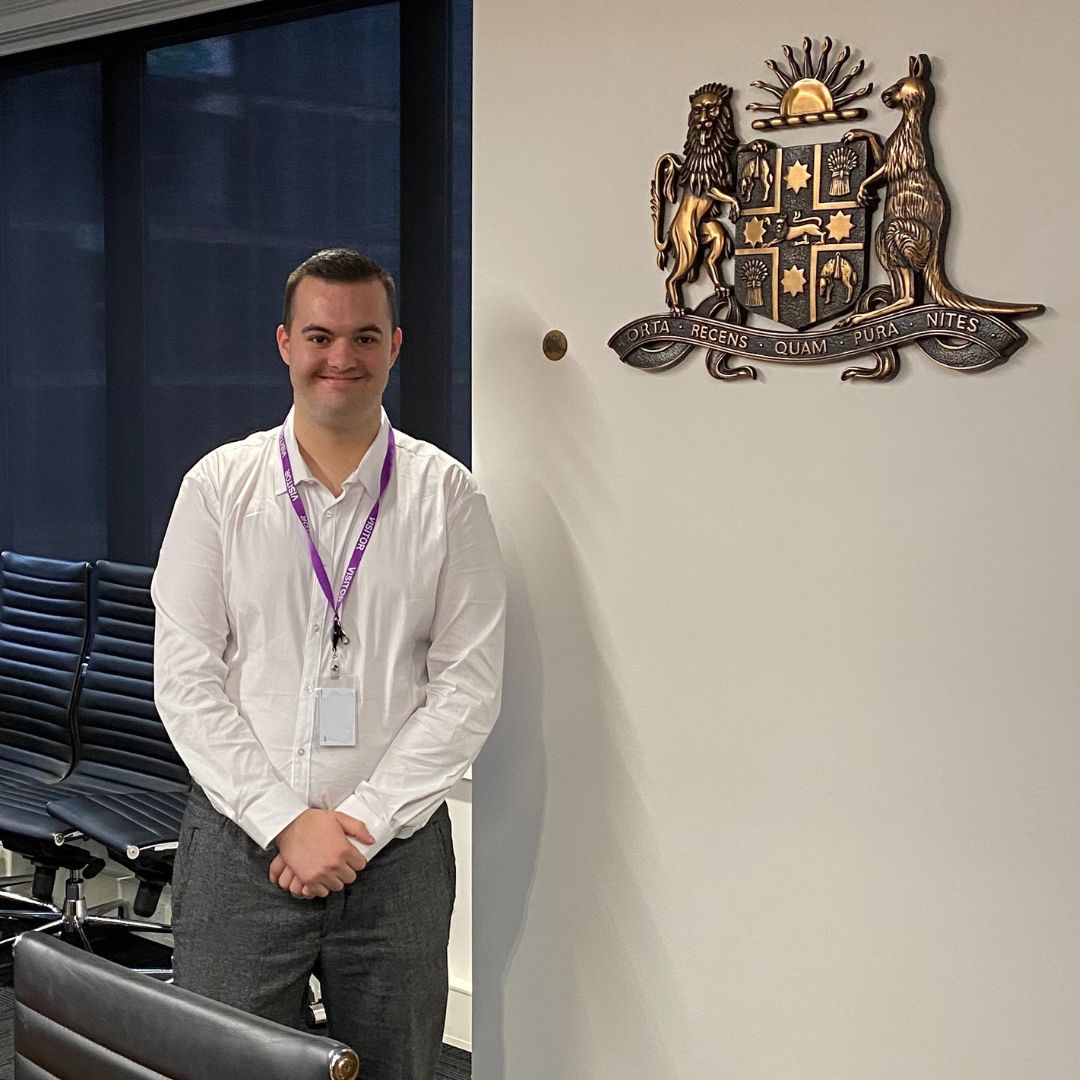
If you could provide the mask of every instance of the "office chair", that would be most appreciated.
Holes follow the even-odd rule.
[[[95,836],[78,828],[78,823],[94,828],[106,820],[105,840],[114,835],[117,826],[134,830],[136,838],[113,849],[140,878],[136,910],[151,914],[171,873],[171,851],[144,843],[149,808],[157,804],[163,815],[179,818],[189,784],[187,772],[171,744],[153,705],[153,649],[154,611],[149,591],[153,568],[103,561],[94,567],[91,594],[90,644],[74,696],[74,764],[62,781],[54,784],[0,774],[0,835],[9,846],[38,862],[50,860],[68,868],[63,905],[58,907],[39,894],[35,910],[11,915],[44,931],[77,936],[87,950],[93,948],[87,929],[113,934],[112,949],[123,949],[142,970],[165,976],[170,973],[167,947],[141,943],[113,931],[169,932],[170,926],[105,915],[116,902],[95,910],[87,907],[83,882],[105,864],[100,858],[87,866],[76,843]],[[51,816],[48,806],[74,799],[76,824]],[[157,953],[140,959],[129,951],[136,944],[140,953]],[[17,934],[11,932],[0,944],[9,947]],[[127,855],[131,846],[137,848],[134,859]]]
[[[31,860],[35,867],[30,897],[6,887],[0,888],[0,927],[14,919],[22,922],[47,921],[55,916],[52,894],[58,869],[76,869],[92,877],[105,863],[77,846],[60,853],[51,840],[57,826],[43,809],[59,781],[70,771],[74,757],[72,709],[89,635],[89,600],[91,567],[88,563],[38,558],[7,551],[0,554],[0,843]],[[4,887],[27,883],[22,877],[0,882]]]
[[[294,1030],[136,973],[48,937],[28,933],[20,938],[15,948],[15,1080],[85,1080],[90,1077],[156,1077],[165,1080],[219,1080],[223,1077],[273,1080],[354,1080],[360,1067],[355,1051],[330,1039]]]
[[[138,915],[152,916],[164,886],[170,882],[173,859],[191,780],[155,709],[153,681],[153,643],[155,612],[150,593],[153,568],[101,560],[94,566],[92,635],[88,658],[74,711],[78,761],[70,776],[52,793],[45,810],[64,825],[55,832],[58,845],[88,838],[103,844],[111,858],[132,870],[140,883],[133,907]]]

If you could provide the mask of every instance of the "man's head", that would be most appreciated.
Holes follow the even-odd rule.
[[[391,327],[398,328],[398,318],[395,282],[389,272],[367,257],[350,248],[329,248],[317,252],[307,258],[290,273],[286,283],[281,324],[289,330],[293,311],[293,298],[299,282],[307,276],[334,283],[344,284],[375,280],[381,283],[385,292]]]
[[[331,249],[312,256],[293,271],[287,282],[282,324],[276,330],[280,355],[289,368],[299,426],[309,431],[317,427],[340,434],[364,434],[377,427],[383,393],[403,337],[396,324],[393,281],[389,274],[364,256],[347,249]]]

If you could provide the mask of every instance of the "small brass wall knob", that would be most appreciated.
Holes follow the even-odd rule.
[[[559,361],[566,355],[568,342],[565,335],[560,330],[551,330],[544,337],[542,346],[544,354],[550,361]]]

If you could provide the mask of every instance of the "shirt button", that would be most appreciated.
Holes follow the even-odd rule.
[[[304,756],[306,752],[305,749],[301,748],[298,751],[299,756]]]
[[[332,509],[327,509],[324,513],[324,517],[330,517],[332,513]]]
[[[321,629],[321,623],[315,623],[312,628],[312,633],[317,634]]]
[[[309,694],[312,692],[312,688],[311,684],[309,684],[305,686],[305,692]]]

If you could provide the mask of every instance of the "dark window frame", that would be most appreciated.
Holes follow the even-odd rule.
[[[261,0],[255,3],[108,34],[0,58],[0,82],[14,76],[85,63],[101,64],[105,245],[106,405],[107,441],[106,464],[107,553],[110,558],[139,562],[151,561],[156,553],[144,551],[147,467],[142,401],[144,379],[130,377],[143,369],[143,333],[132,333],[132,311],[138,311],[141,324],[146,239],[143,186],[141,172],[145,53],[164,46],[372,6],[389,0]],[[451,327],[454,319],[452,299],[452,0],[398,0],[401,24],[400,67],[400,320],[408,334],[408,364],[401,368],[399,422],[404,430],[446,448],[453,447]],[[8,532],[9,500],[0,500],[0,537]],[[5,423],[7,405],[0,399],[0,423]]]

